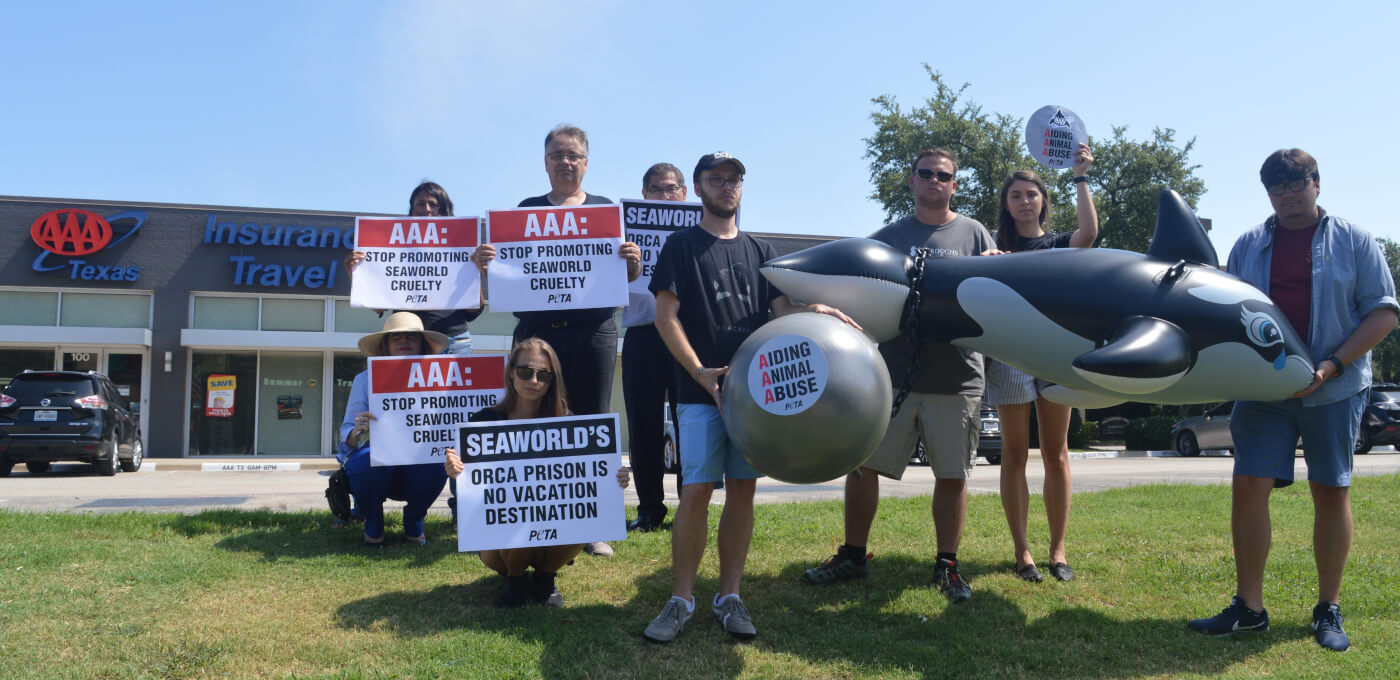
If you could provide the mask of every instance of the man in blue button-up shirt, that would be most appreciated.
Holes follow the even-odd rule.
[[[1272,536],[1268,505],[1272,489],[1292,484],[1296,443],[1301,437],[1314,507],[1314,549],[1318,575],[1319,602],[1313,611],[1313,627],[1318,644],[1342,652],[1349,647],[1339,608],[1341,582],[1352,539],[1352,518],[1349,494],[1353,450],[1371,382],[1370,350],[1397,326],[1397,290],[1375,238],[1352,223],[1324,212],[1316,203],[1321,187],[1316,159],[1301,149],[1280,149],[1269,156],[1259,172],[1275,213],[1239,238],[1229,256],[1227,270],[1267,293],[1306,340],[1316,368],[1312,383],[1289,399],[1276,402],[1236,402],[1230,426],[1236,449],[1233,482],[1232,524],[1238,588],[1230,606],[1214,617],[1189,622],[1190,628],[1213,635],[1268,630],[1268,616],[1262,602],[1264,573]]]

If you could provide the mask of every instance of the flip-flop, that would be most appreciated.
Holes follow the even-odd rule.
[[[1030,582],[1038,583],[1043,581],[1043,577],[1041,573],[1038,569],[1035,564],[1031,563],[1022,566],[1017,569],[1017,575],[1023,580]]]

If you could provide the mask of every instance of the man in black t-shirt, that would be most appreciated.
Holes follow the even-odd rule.
[[[560,360],[570,409],[575,415],[593,415],[610,411],[613,378],[617,357],[617,329],[613,317],[616,308],[598,308],[528,312],[515,312],[518,322],[513,334],[513,344],[532,337],[543,339],[554,348]],[[545,167],[550,180],[551,192],[522,200],[517,207],[548,207],[613,203],[609,198],[584,192],[581,185],[587,170],[589,147],[586,133],[575,125],[561,124],[549,132],[545,139]],[[641,274],[640,250],[633,242],[623,242],[617,253],[626,260],[629,282]],[[496,253],[492,245],[484,244],[473,252],[473,260],[483,272]],[[587,544],[585,551],[592,555],[611,556],[614,551],[605,542]]]
[[[725,506],[717,535],[720,557],[720,592],[715,595],[711,608],[728,634],[741,638],[754,638],[755,628],[738,592],[753,530],[753,501],[758,473],[744,459],[726,433],[719,411],[721,380],[735,351],[758,327],[767,322],[770,308],[775,315],[806,311],[830,314],[854,325],[843,313],[824,305],[797,306],[759,274],[760,265],[777,254],[771,245],[738,230],[735,218],[740,203],[745,167],[735,157],[723,152],[702,156],[693,173],[694,190],[705,209],[699,226],[674,233],[664,244],[650,286],[657,299],[656,326],[669,351],[678,363],[677,392],[683,488],[672,529],[673,593],[663,610],[644,631],[645,638],[659,643],[674,640],[694,613],[693,587],[707,539],[709,506],[714,482],[725,480]]]

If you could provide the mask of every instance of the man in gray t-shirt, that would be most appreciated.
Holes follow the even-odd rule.
[[[959,572],[956,555],[965,519],[967,500],[967,480],[975,459],[980,422],[979,405],[983,388],[983,361],[981,355],[945,343],[924,339],[917,348],[908,333],[880,345],[895,390],[902,389],[915,350],[920,361],[908,396],[890,424],[876,453],[858,470],[846,476],[845,541],[833,558],[805,572],[802,580],[814,584],[828,584],[867,575],[868,539],[879,502],[879,475],[900,480],[918,441],[922,440],[936,479],[932,503],[938,553],[933,576],[934,583],[955,603],[969,599],[972,593]],[[933,256],[927,266],[937,266],[937,257],[975,255],[995,250],[995,241],[982,223],[951,211],[949,202],[956,189],[956,157],[945,149],[926,149],[915,160],[909,182],[915,198],[915,213],[878,230],[870,236],[905,252],[912,248],[930,248]]]

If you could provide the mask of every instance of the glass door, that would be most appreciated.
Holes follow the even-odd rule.
[[[145,367],[146,363],[144,353],[114,350],[106,350],[104,363],[106,368],[105,373],[111,379],[119,394],[129,402],[129,409],[139,415],[143,443],[149,439],[147,397],[148,376]]]

